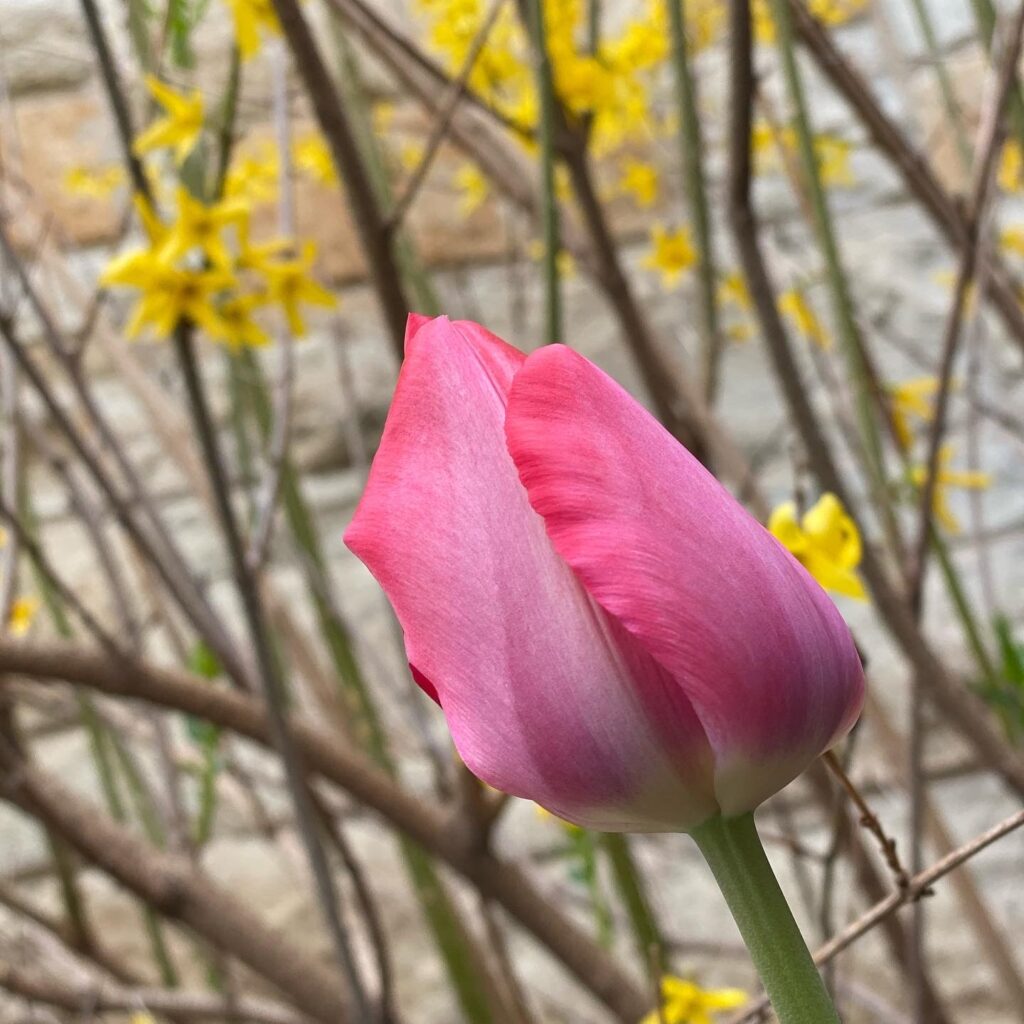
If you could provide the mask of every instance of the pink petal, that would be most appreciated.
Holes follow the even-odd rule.
[[[405,632],[407,652],[420,683],[435,690],[462,758],[474,773],[496,788],[538,801],[569,821],[609,829],[671,830],[693,826],[713,813],[710,753],[692,707],[665,671],[593,603],[549,542],[542,521],[531,508],[503,439],[507,394],[524,356],[478,326],[438,319],[411,330],[396,392],[365,494],[344,539],[384,586]],[[672,708],[671,721],[654,724],[644,711],[648,702]]]
[[[849,729],[862,707],[863,673],[855,647],[839,612],[813,579],[652,416],[592,363],[563,346],[549,346],[530,355],[512,387],[506,425],[508,445],[532,504],[545,521],[550,539],[598,604],[642,644],[682,687],[702,722],[715,756],[715,793],[725,815],[748,811],[788,782]]]

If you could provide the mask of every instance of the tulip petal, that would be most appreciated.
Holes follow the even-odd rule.
[[[714,813],[711,754],[693,708],[668,674],[619,626],[598,609],[547,539],[543,522],[531,508],[505,444],[504,424],[508,390],[525,357],[475,324],[411,321],[405,362],[366,491],[344,540],[382,584],[405,631],[407,654],[422,687],[435,692],[447,718],[457,749],[470,770],[495,788],[532,799],[569,821],[610,830],[672,830],[693,826]],[[654,723],[645,712],[647,691],[661,694],[656,703],[673,708],[670,722]]]
[[[724,815],[745,813],[787,783],[852,726],[862,703],[863,673],[851,636],[836,608],[808,574],[647,411],[593,364],[563,346],[548,346],[531,354],[512,386],[506,425],[507,443],[534,508],[541,514],[556,550],[571,566],[596,602],[635,636],[686,692],[704,727],[715,755],[715,792]]]

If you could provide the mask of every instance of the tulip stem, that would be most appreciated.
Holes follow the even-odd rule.
[[[715,876],[753,960],[780,1024],[839,1024],[840,1019],[801,934],[764,851],[751,812],[736,818],[714,817],[690,833]]]

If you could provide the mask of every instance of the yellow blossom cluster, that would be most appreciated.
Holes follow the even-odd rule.
[[[146,245],[111,259],[100,279],[105,286],[131,287],[141,292],[126,329],[129,338],[148,328],[157,336],[168,337],[184,321],[197,326],[212,338],[233,346],[266,344],[269,338],[254,316],[260,307],[273,306],[281,311],[293,336],[302,336],[307,331],[301,308],[306,304],[334,307],[336,298],[311,277],[316,253],[312,242],[298,247],[290,238],[254,244],[250,236],[250,219],[253,203],[276,193],[278,171],[275,154],[266,151],[244,158],[228,173],[223,200],[206,203],[180,184],[175,195],[175,218],[167,224],[147,199],[137,195],[136,206],[146,237]],[[201,97],[182,96],[164,84],[150,80],[150,90],[167,113],[136,140],[136,152],[172,148],[179,162],[185,158],[203,131]],[[318,175],[325,172],[319,147],[311,149],[309,139],[297,144],[296,159],[302,159],[307,170]],[[198,125],[193,113],[200,112]]]
[[[669,57],[669,33],[665,7],[661,0],[649,0],[640,16],[619,24],[603,38],[591,41],[586,0],[547,0],[543,5],[546,35],[555,90],[565,110],[572,116],[589,121],[593,150],[600,155],[632,138],[649,136],[653,119],[650,113],[654,71]],[[503,6],[469,75],[469,86],[488,104],[528,132],[537,124],[538,104],[527,36],[513,4]],[[418,0],[425,18],[428,45],[441,56],[448,70],[454,74],[462,68],[484,24],[490,4],[487,0]],[[691,47],[698,49],[711,43],[725,17],[722,3],[702,0],[689,6]]]

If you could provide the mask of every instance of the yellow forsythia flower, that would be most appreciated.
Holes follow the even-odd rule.
[[[645,208],[650,207],[657,199],[659,187],[659,177],[657,169],[650,163],[627,157],[622,166],[622,172],[619,181],[619,187],[621,191],[631,196],[638,205]]]
[[[70,193],[100,199],[105,198],[124,185],[127,179],[124,168],[118,164],[95,169],[82,166],[77,166],[69,170],[64,178],[64,189]]]
[[[101,277],[102,285],[122,285],[137,288],[142,292],[126,327],[126,335],[130,338],[136,337],[144,327],[151,327],[159,337],[169,337],[182,320],[191,321],[206,330],[212,337],[226,339],[228,332],[227,326],[217,311],[214,300],[217,295],[232,288],[235,282],[231,274],[222,270],[186,270],[169,266],[153,249],[128,253],[111,261]]]
[[[1024,226],[1019,225],[1015,225],[1005,228],[1000,235],[1000,245],[1006,251],[1011,252],[1018,256],[1024,256]]]
[[[150,94],[165,111],[165,115],[154,121],[133,143],[133,152],[139,156],[160,148],[174,148],[176,162],[180,165],[188,156],[196,144],[203,129],[204,113],[203,95],[196,89],[185,95],[177,92],[151,75],[147,75],[145,81]]]
[[[306,325],[301,314],[300,305],[311,304],[333,309],[338,304],[335,296],[312,278],[311,272],[316,256],[316,247],[311,241],[303,246],[299,257],[268,264],[265,269],[267,280],[267,300],[280,306],[286,317],[290,331],[296,338],[306,335]]]
[[[861,559],[861,539],[858,529],[835,494],[825,493],[798,521],[795,503],[786,501],[773,511],[767,528],[801,563],[823,588],[858,599],[867,599],[864,587],[856,571]]]
[[[951,534],[960,533],[960,524],[949,507],[947,491],[947,487],[957,487],[965,489],[986,489],[991,486],[992,478],[989,473],[974,471],[961,471],[949,469],[948,465],[952,458],[954,449],[952,444],[946,443],[940,448],[937,466],[936,482],[933,491],[932,509],[936,518]],[[911,480],[917,487],[923,487],[927,478],[927,466],[920,465],[911,468]]]
[[[889,387],[893,425],[899,442],[904,451],[910,450],[913,440],[911,421],[915,418],[928,423],[933,419],[932,397],[938,390],[939,383],[937,377],[920,377]]]
[[[260,51],[263,31],[279,36],[281,31],[272,0],[226,0],[234,21],[236,43],[243,60],[247,60]]]
[[[314,180],[326,186],[335,186],[339,181],[330,149],[323,137],[316,133],[293,143],[292,154],[297,168],[307,174]]]
[[[654,225],[651,234],[652,248],[642,264],[645,268],[660,271],[664,287],[671,288],[683,273],[694,265],[696,256],[689,234],[685,226],[671,231],[660,225]]]
[[[460,210],[463,216],[471,216],[486,200],[490,189],[488,180],[476,164],[469,162],[465,162],[458,167],[454,176],[454,181],[460,193]]]
[[[425,148],[422,142],[414,141],[402,143],[399,152],[399,161],[403,169],[410,171],[414,171],[420,163],[424,155]]]
[[[1015,140],[1008,140],[1002,150],[997,177],[1000,188],[1007,192],[1021,191],[1024,186],[1024,160],[1019,142]]]
[[[801,292],[794,289],[781,294],[777,301],[779,312],[790,319],[797,331],[824,350],[831,348],[831,337],[822,325]]]
[[[556,260],[558,274],[563,279],[571,277],[575,274],[576,264],[572,253],[563,248],[559,250]],[[538,262],[544,258],[545,252],[545,246],[542,240],[534,239],[529,242],[527,249],[527,255],[533,261]]]
[[[41,603],[35,597],[19,597],[13,603],[9,614],[8,629],[11,635],[17,638],[26,635],[30,630]]]
[[[180,186],[177,192],[178,216],[172,225],[161,247],[161,255],[166,262],[171,263],[193,250],[198,250],[214,265],[221,268],[231,267],[233,259],[223,237],[223,230],[229,226],[242,224],[249,215],[249,203],[241,199],[227,199],[218,203],[206,204],[192,197],[186,188]]]
[[[227,332],[223,340],[232,349],[244,347],[263,347],[269,344],[269,338],[266,333],[254,320],[252,314],[257,307],[264,304],[264,299],[260,294],[233,297],[221,303],[216,309],[224,323]]]
[[[752,307],[752,301],[743,275],[737,271],[731,271],[723,276],[719,283],[718,292],[720,301],[734,304],[738,308],[744,311],[749,311]]]
[[[273,201],[277,196],[280,174],[279,157],[276,147],[268,143],[256,153],[239,157],[233,161],[225,181],[224,192],[225,199],[239,199],[251,204]]]
[[[641,1020],[640,1024],[715,1024],[713,1017],[721,1011],[739,1008],[747,1002],[747,994],[739,989],[705,990],[692,982],[673,976],[664,976],[661,983],[662,1007],[651,1011]]]

